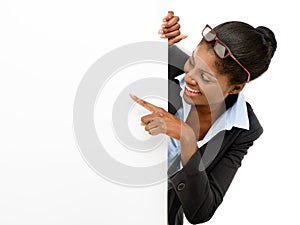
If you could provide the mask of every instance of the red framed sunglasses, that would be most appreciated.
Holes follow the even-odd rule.
[[[208,42],[210,42],[215,41],[214,48],[215,53],[216,53],[219,58],[224,59],[229,56],[231,56],[244,70],[247,74],[248,75],[247,80],[248,83],[250,80],[250,73],[236,58],[232,53],[225,43],[220,40],[217,36],[216,32],[207,24],[203,30],[202,33],[203,38]]]

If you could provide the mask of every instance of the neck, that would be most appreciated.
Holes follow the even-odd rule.
[[[208,119],[210,119],[212,123],[224,112],[226,111],[226,108],[224,102],[220,103],[207,105],[202,105],[192,106],[197,112],[199,116],[199,118]]]

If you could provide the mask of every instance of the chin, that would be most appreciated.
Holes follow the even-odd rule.
[[[193,97],[187,96],[184,92],[183,97],[184,100],[187,104],[192,105],[207,105],[207,101],[205,101],[204,102],[203,97]]]

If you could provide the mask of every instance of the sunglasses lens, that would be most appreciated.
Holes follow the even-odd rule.
[[[220,43],[218,42],[217,41],[214,47],[214,49],[217,55],[221,58],[226,58],[229,54],[229,53],[226,47]]]
[[[209,27],[206,27],[203,32],[203,36],[205,37],[206,41],[213,41],[215,39],[216,35]]]

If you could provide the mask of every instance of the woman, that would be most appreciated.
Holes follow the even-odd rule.
[[[169,102],[172,98],[168,112],[136,97],[132,96],[135,101],[151,111],[152,113],[141,118],[142,124],[151,135],[155,135],[163,133],[169,136],[168,160],[169,164],[168,217],[168,225],[176,225],[183,224],[183,211],[189,223],[196,224],[205,222],[210,219],[221,202],[232,180],[249,148],[258,137],[262,134],[263,130],[250,105],[246,103],[241,92],[247,83],[257,78],[267,70],[277,46],[275,36],[271,30],[261,26],[256,29],[246,23],[234,21],[221,24],[213,29],[207,24],[202,32],[203,38],[191,56],[187,56],[175,46],[169,46],[169,78],[170,82],[169,89]],[[178,22],[179,18],[174,16],[173,12],[169,12],[163,21],[162,28],[159,32],[163,38],[168,38],[169,45],[174,44],[187,36],[180,34]]]

